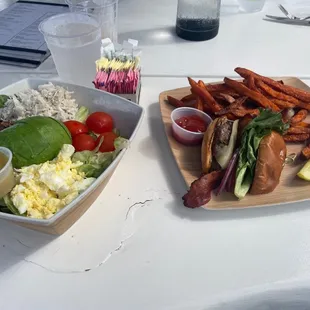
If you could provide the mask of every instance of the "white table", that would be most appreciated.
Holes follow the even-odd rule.
[[[145,118],[135,140],[121,162],[108,185],[85,215],[68,231],[58,238],[27,230],[6,222],[0,222],[0,309],[13,310],[17,309],[74,310],[94,309],[147,310],[175,309],[179,310],[216,309],[207,306],[227,299],[269,289],[297,288],[304,287],[304,291],[299,290],[291,292],[308,297],[310,288],[310,256],[309,231],[310,212],[309,203],[294,204],[270,208],[229,212],[209,212],[202,210],[189,210],[182,206],[181,197],[186,189],[169,150],[161,122],[158,104],[158,96],[161,91],[187,85],[186,79],[182,77],[146,77],[150,75],[175,75],[210,76],[204,81],[216,81],[220,76],[233,74],[233,68],[238,65],[245,65],[266,74],[308,76],[309,68],[305,29],[272,24],[261,21],[261,14],[230,16],[223,17],[220,36],[214,41],[198,43],[176,43],[171,37],[167,43],[149,42],[151,30],[174,25],[174,3],[163,0],[153,1],[135,0],[136,12],[131,16],[133,0],[123,0],[120,12],[122,18],[121,30],[138,35],[137,28],[145,30],[139,38],[143,48],[144,75],[140,104],[146,108]],[[29,70],[0,66],[0,88],[29,75],[52,78],[55,71],[50,60],[39,69]],[[150,11],[143,20],[139,19],[146,8]],[[224,309],[241,310],[240,306],[233,305]],[[303,44],[300,49],[292,49],[293,44]],[[294,61],[287,60],[294,53],[298,54]],[[252,28],[246,27],[246,23],[251,21]]]
[[[297,285],[309,285],[310,267],[309,221],[310,215],[309,202],[269,208],[229,212],[224,211],[214,212],[187,209],[182,206],[181,199],[185,187],[169,150],[160,117],[157,95],[163,90],[186,85],[185,78],[144,78],[141,101],[146,110],[144,121],[131,147],[119,165],[109,184],[86,214],[65,234],[57,238],[30,231],[1,221],[0,232],[1,255],[0,260],[0,290],[1,294],[0,309],[43,309],[49,310],[56,309],[76,310],[83,309],[206,309],[208,305],[232,296],[278,287],[282,288],[284,284],[274,284],[280,281],[297,281]],[[10,82],[18,79],[18,75],[10,75]]]

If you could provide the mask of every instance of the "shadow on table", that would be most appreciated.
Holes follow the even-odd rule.
[[[58,237],[56,236],[49,235],[27,229],[5,221],[0,220],[0,253],[1,251],[0,260],[0,274],[9,269],[20,262],[27,260],[27,257]]]
[[[301,287],[293,287],[289,289],[277,290],[272,290],[250,295],[251,296],[244,296],[240,295],[233,300],[219,303],[211,307],[203,308],[205,310],[249,310],[247,309],[256,310],[261,310],[265,309],[274,310],[305,310],[310,309],[310,302],[309,298],[310,294],[310,290],[309,287]]]
[[[125,32],[119,34],[119,42],[121,43],[129,38],[131,38],[139,41],[139,45],[160,45],[171,44],[188,43],[192,42],[180,38],[176,35],[174,26],[167,26],[165,27],[133,31]]]
[[[168,181],[169,187],[169,192],[173,195],[175,202],[180,202],[182,195],[186,189],[186,185],[170,150],[170,147],[166,138],[166,136],[163,123],[162,123],[160,111],[158,103],[152,103],[147,109],[147,113],[148,121],[150,132],[150,136],[141,142],[139,149],[144,155],[151,159],[158,161],[160,165],[162,171]]]
[[[309,209],[309,202],[293,203],[268,207],[263,207],[235,210],[209,211],[201,208],[195,209],[190,209],[183,206],[182,201],[182,197],[186,192],[186,185],[170,150],[170,146],[167,139],[163,123],[161,117],[159,103],[152,103],[147,109],[147,113],[150,132],[150,137],[141,142],[140,151],[148,157],[158,161],[160,163],[161,169],[167,180],[169,185],[169,192],[173,195],[174,199],[167,207],[171,210],[173,214],[179,217],[190,219],[194,221],[206,221],[229,220],[252,218],[272,216],[288,213],[298,212]]]

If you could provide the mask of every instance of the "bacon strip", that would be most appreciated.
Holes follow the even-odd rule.
[[[211,195],[212,191],[218,187],[224,175],[225,170],[221,170],[219,171],[214,171],[210,173],[204,175],[199,178],[192,183],[188,192],[182,197],[183,201],[185,207],[192,208],[197,208],[203,206],[211,200]]]

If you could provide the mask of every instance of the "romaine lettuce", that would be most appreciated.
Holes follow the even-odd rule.
[[[93,151],[87,151],[77,152],[73,155],[72,160],[74,162],[83,162],[82,166],[77,168],[78,171],[84,173],[86,177],[93,177],[97,178],[112,162],[121,150],[128,146],[128,140],[119,136],[114,142],[115,151],[102,153],[98,151],[99,146]]]

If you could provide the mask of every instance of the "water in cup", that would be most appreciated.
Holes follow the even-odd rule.
[[[100,58],[101,36],[100,26],[97,20],[86,14],[80,13],[67,13],[54,16],[42,22],[39,27],[40,31],[44,34],[45,39],[53,57],[58,74],[64,81],[85,86],[92,87],[92,81],[96,73],[96,68],[95,61]]]

